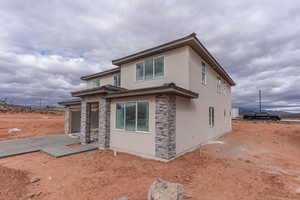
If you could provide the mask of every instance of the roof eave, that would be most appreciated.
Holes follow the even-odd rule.
[[[155,47],[133,54],[122,58],[113,60],[112,63],[120,67],[123,64],[129,63],[141,58],[143,58],[157,54],[170,50],[185,46],[189,46],[194,49],[197,53],[203,56],[206,55],[205,57],[218,73],[222,75],[222,76],[231,86],[235,86],[236,84],[233,80],[229,75],[219,63],[210,53],[198,39],[195,34],[192,34],[188,36],[168,43]]]
[[[185,89],[177,86],[175,84],[171,83],[170,84],[166,84],[162,86],[155,87],[149,88],[139,89],[124,91],[112,93],[105,96],[105,98],[118,98],[136,96],[141,96],[159,94],[173,94],[187,98],[198,98],[199,94]]]
[[[65,106],[73,105],[77,105],[81,104],[81,100],[79,99],[77,100],[72,100],[66,101],[56,102],[60,105]]]
[[[90,80],[92,79],[101,77],[113,74],[118,73],[120,72],[120,68],[118,66],[117,68],[106,70],[98,73],[87,75],[80,77],[81,80]]]

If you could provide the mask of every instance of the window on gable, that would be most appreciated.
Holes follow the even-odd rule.
[[[92,88],[100,87],[100,80],[99,79],[96,79],[92,80]]]
[[[119,87],[120,87],[120,80],[121,82],[120,78],[120,74],[116,75],[115,74],[113,78],[114,82],[114,86]]]
[[[203,61],[202,63],[202,84],[206,85],[207,81],[207,76],[206,72],[207,68],[206,70],[206,65]]]
[[[136,80],[147,80],[152,79],[156,77],[164,76],[164,57],[156,57],[158,58],[153,58],[147,59],[144,61],[136,64]]]
[[[217,81],[217,93],[221,93],[221,80],[218,76]]]
[[[226,90],[227,86],[226,88],[227,85],[225,81],[223,83],[223,95],[226,95]]]

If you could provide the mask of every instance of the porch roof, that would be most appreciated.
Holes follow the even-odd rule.
[[[169,83],[161,86],[151,87],[138,89],[128,90],[119,91],[111,93],[106,95],[105,98],[117,98],[135,96],[147,95],[160,94],[173,94],[184,97],[189,98],[198,98],[199,94],[195,92],[176,86],[174,83]]]
[[[125,89],[120,87],[116,87],[111,85],[104,85],[104,86],[88,89],[73,92],[70,94],[74,97],[80,97],[99,94],[105,94],[103,95],[109,94],[115,92],[127,90]]]
[[[71,105],[77,105],[81,104],[81,99],[77,98],[78,99],[72,99],[59,102],[57,103],[60,105],[66,106]]]

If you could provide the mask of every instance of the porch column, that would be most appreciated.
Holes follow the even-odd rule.
[[[155,155],[160,158],[169,160],[175,157],[176,155],[176,100],[176,96],[172,95],[157,95],[156,98],[155,121],[156,130],[155,143]]]
[[[105,99],[101,97],[99,99],[99,135],[98,137],[99,149],[105,149],[110,147],[110,107],[111,103],[109,99]]]
[[[81,143],[85,144],[90,142],[90,120],[91,104],[87,103],[86,100],[82,99],[81,104],[81,130],[80,137]]]
[[[71,118],[70,120],[71,114],[70,107],[68,106],[64,108],[64,133],[66,134],[70,134],[71,132],[70,127],[71,123],[70,122]]]

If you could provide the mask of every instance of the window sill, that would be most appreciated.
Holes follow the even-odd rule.
[[[149,131],[129,131],[122,129],[117,129],[115,128],[113,129],[114,133],[121,134],[145,134],[149,135],[153,132]]]
[[[135,82],[144,82],[156,80],[163,79],[166,77],[164,76],[158,76],[160,77],[155,77],[151,79],[135,80]]]

